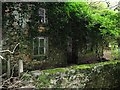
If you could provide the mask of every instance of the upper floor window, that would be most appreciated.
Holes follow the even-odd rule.
[[[39,19],[40,23],[46,23],[46,19],[45,12],[46,12],[44,8],[39,8],[38,15],[39,13],[40,21]]]
[[[47,37],[35,37],[33,40],[33,55],[36,56],[42,56],[47,54],[48,42],[48,41]]]

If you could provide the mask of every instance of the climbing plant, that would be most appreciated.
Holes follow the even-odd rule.
[[[112,10],[110,10],[103,4],[96,4],[96,5],[85,2],[60,2],[42,3],[38,2],[34,3],[20,3],[22,2],[17,3],[13,2],[15,3],[3,3],[3,26],[4,46],[9,45],[11,50],[13,44],[16,44],[17,42],[21,43],[19,48],[20,50],[19,54],[24,53],[22,54],[28,53],[27,49],[31,49],[27,47],[31,45],[31,41],[34,36],[43,35],[48,36],[51,42],[52,42],[52,46],[57,48],[66,52],[67,50],[69,39],[70,37],[72,40],[73,48],[76,48],[76,51],[73,53],[78,53],[77,49],[80,49],[81,53],[86,53],[87,50],[92,51],[99,51],[100,48],[104,48],[109,42],[110,41],[119,37],[120,33],[120,28],[118,24],[119,22],[119,13]],[[39,7],[47,8],[46,9],[46,15],[48,19],[48,23],[46,25],[49,29],[44,33],[40,33],[38,32],[39,20],[38,11]],[[24,55],[19,56],[23,58]],[[100,53],[98,52],[97,52],[95,53]]]

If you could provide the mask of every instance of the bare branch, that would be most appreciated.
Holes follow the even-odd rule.
[[[5,58],[4,57],[0,55],[0,58],[5,60]]]
[[[1,75],[0,78],[6,76],[8,74],[5,73]]]
[[[20,43],[16,44],[16,45],[12,51],[8,50],[4,50],[0,51],[0,53],[7,52],[11,53],[12,55],[15,51],[15,50]]]
[[[20,43],[18,43],[14,48],[12,52],[13,54],[15,51],[15,50]]]

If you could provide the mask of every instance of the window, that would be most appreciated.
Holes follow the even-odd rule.
[[[38,15],[39,13],[40,21],[39,19],[40,23],[46,23],[45,14],[45,9],[41,8],[39,8]]]
[[[48,38],[46,37],[37,37],[33,39],[33,55],[35,56],[39,56],[46,55],[47,54],[48,42]]]

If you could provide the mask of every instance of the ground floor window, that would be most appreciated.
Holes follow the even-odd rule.
[[[48,38],[46,37],[36,37],[34,38],[33,39],[33,55],[36,56],[42,56],[47,54],[48,48]]]

